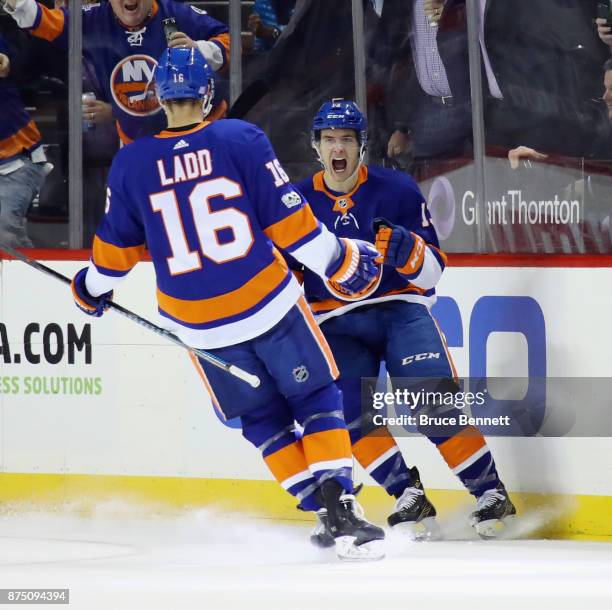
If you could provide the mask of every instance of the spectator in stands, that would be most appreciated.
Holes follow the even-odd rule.
[[[590,25],[595,9],[578,0],[542,0],[536,3],[529,0],[480,0],[480,46],[482,57],[483,89],[488,143],[511,147],[525,142],[560,153],[580,155],[589,140],[588,134],[594,123],[588,101],[592,96],[596,73],[601,57]],[[392,157],[412,148],[415,157],[426,158],[455,156],[469,151],[472,131],[466,8],[466,0],[385,0],[371,56],[374,62],[388,66],[387,104],[396,107],[390,112],[391,132],[387,154]]]
[[[243,91],[230,110],[229,116],[254,122],[265,130],[289,175],[298,179],[314,172],[317,167],[312,158],[312,150],[303,136],[310,131],[309,119],[325,99],[336,97],[350,98],[354,93],[354,71],[351,2],[325,0],[298,0],[290,21],[276,45],[268,52],[259,56],[256,76]]]
[[[94,67],[96,77],[102,88],[101,101],[112,104],[113,113],[121,139],[125,144],[140,136],[156,133],[165,128],[165,119],[157,100],[148,84],[157,58],[166,47],[189,46],[199,48],[211,67],[218,71],[226,68],[229,55],[229,36],[227,27],[196,7],[168,0],[134,0],[129,5],[122,0],[109,1],[83,7],[83,52],[85,60]],[[68,8],[48,9],[34,0],[6,0],[6,9],[22,28],[28,28],[31,34],[67,48]],[[168,17],[175,18],[178,30],[167,43],[161,22]],[[216,99],[212,119],[223,116],[226,108],[225,100]],[[98,112],[94,109],[84,120],[96,122]]]
[[[471,148],[471,114],[465,0],[385,0],[370,55],[373,64],[387,68],[384,86],[387,92],[385,96],[391,133],[387,147],[387,156],[392,157],[411,151],[415,158],[431,158],[461,155]]]
[[[296,0],[255,0],[253,10],[248,19],[248,27],[254,36],[251,47],[244,50],[248,53],[258,54],[270,49],[275,45],[276,41],[289,21],[294,8]]]
[[[612,161],[612,59],[608,59],[603,66],[603,85],[604,91],[601,99],[604,109],[604,115],[599,123],[596,137],[592,141],[590,148],[586,152],[585,157],[596,160]],[[513,169],[517,169],[522,161],[537,160],[545,159],[548,156],[542,153],[529,146],[521,145],[511,149],[508,153],[508,159]]]
[[[53,167],[47,161],[41,142],[40,132],[24,106],[16,86],[11,78],[11,61],[12,51],[4,39],[0,35],[0,242],[13,247],[33,247],[26,229],[26,215],[30,205],[44,183],[45,177]]]

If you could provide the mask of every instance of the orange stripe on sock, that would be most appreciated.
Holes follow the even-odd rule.
[[[353,454],[359,463],[366,468],[382,455],[397,445],[396,441],[390,434],[386,428],[379,428],[356,442],[352,447]]]
[[[322,431],[304,435],[302,439],[306,460],[309,465],[321,462],[352,457],[351,447],[349,435],[345,428],[338,428],[336,429]]]
[[[271,472],[279,483],[280,483],[293,476],[308,469],[307,461],[304,453],[304,449],[300,441],[296,441],[263,458]]]
[[[455,468],[487,444],[481,432],[476,428],[472,426],[468,426],[438,446],[439,451],[451,469]]]

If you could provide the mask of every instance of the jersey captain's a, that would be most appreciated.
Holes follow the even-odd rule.
[[[302,196],[289,181],[264,134],[256,127],[242,121],[225,120],[200,125],[182,132],[166,131],[155,136],[140,139],[120,150],[113,163],[108,181],[107,208],[94,240],[92,261],[87,278],[88,289],[98,293],[111,289],[142,257],[147,247],[155,268],[159,310],[169,328],[191,345],[208,348],[234,344],[260,335],[279,321],[301,296],[301,289],[275,246],[287,251],[322,274],[328,261],[337,255],[338,241],[316,219]]]
[[[382,217],[395,225],[400,225],[423,238],[426,245],[425,261],[422,273],[409,281],[390,265],[384,265],[380,283],[365,299],[349,303],[334,297],[316,275],[304,269],[304,288],[306,297],[319,321],[367,304],[395,299],[422,303],[430,307],[435,301],[435,286],[446,264],[446,256],[440,251],[438,240],[425,199],[413,179],[404,173],[374,166],[361,165],[358,171],[358,180],[354,188],[349,193],[337,193],[327,188],[322,171],[296,184],[310,204],[315,216],[337,236],[375,242],[375,235],[372,223],[375,218]]]

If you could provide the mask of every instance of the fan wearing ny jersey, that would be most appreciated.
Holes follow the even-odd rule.
[[[169,327],[188,345],[204,349],[258,376],[261,384],[254,389],[200,358],[194,361],[222,418],[241,418],[243,436],[260,450],[275,479],[308,510],[325,510],[339,557],[353,559],[380,558],[383,531],[360,517],[354,506],[350,441],[343,417],[341,394],[333,382],[338,373],[333,357],[303,297],[301,289],[276,247],[281,247],[339,291],[354,294],[376,282],[380,268],[373,261],[379,254],[371,244],[355,240],[340,240],[319,223],[301,194],[290,182],[264,134],[253,125],[237,120],[205,122],[203,111],[212,88],[210,70],[197,49],[167,49],[155,71],[155,86],[170,127],[154,137],[142,138],[118,151],[109,174],[107,208],[95,236],[90,264],[76,274],[72,284],[76,304],[89,315],[102,315],[115,287],[140,260],[147,246],[155,269],[159,312]],[[300,438],[294,433],[294,420],[304,429]]]
[[[435,301],[435,289],[446,264],[425,200],[414,180],[404,173],[361,163],[367,139],[366,120],[354,102],[337,99],[323,104],[313,121],[312,143],[325,169],[297,185],[322,223],[339,237],[374,241],[382,254],[383,272],[376,284],[352,297],[335,293],[308,269],[304,270],[303,280],[306,297],[331,348],[340,370],[338,385],[343,392],[345,415],[351,438],[353,454],[370,475],[397,500],[388,524],[409,530],[415,537],[430,537],[436,534],[435,509],[426,497],[416,468],[409,469],[395,441],[388,430],[372,424],[372,413],[365,409],[362,413],[361,378],[377,378],[382,360],[397,387],[407,378],[435,378],[435,390],[457,391],[455,368],[442,335],[429,310]],[[471,517],[472,524],[483,537],[494,537],[504,527],[503,520],[516,512],[499,478],[493,458],[482,434],[476,428],[457,425],[438,431],[422,430],[436,446],[448,465],[477,500],[476,510]],[[320,526],[314,537],[325,540],[324,528]],[[404,381],[409,389],[416,382]]]
[[[169,46],[194,45],[215,71],[222,71],[227,67],[229,56],[229,34],[227,26],[208,15],[205,10],[172,0],[108,0],[83,6],[82,21],[84,62],[92,71],[92,80],[99,84],[100,90],[96,92],[98,99],[111,104],[118,133],[124,144],[146,135],[153,135],[165,127],[165,118],[157,99],[149,84],[158,57],[167,46],[163,23],[165,18],[174,18],[179,31],[175,32]],[[21,28],[67,51],[70,14],[68,7],[50,9],[34,0],[7,0],[6,8]],[[209,118],[223,116],[227,105],[221,98],[218,94],[210,102],[214,107]]]

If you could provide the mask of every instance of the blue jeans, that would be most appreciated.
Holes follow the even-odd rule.
[[[12,247],[32,247],[32,243],[26,232],[26,214],[32,201],[44,183],[45,173],[42,164],[35,164],[26,156],[22,157],[24,165],[15,171],[5,175],[0,175],[0,241]]]

